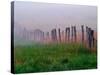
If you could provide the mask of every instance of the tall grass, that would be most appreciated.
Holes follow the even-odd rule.
[[[43,45],[39,44],[27,46],[15,46],[14,50],[15,54],[14,59],[15,57],[15,64],[14,62],[15,66],[15,73],[21,73],[38,72],[55,71],[67,70],[71,70],[86,69],[92,69],[97,67],[97,57],[96,53],[91,53],[88,49],[83,46],[79,44],[66,44],[62,43],[64,44],[49,44]]]

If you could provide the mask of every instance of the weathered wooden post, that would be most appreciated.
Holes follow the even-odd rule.
[[[49,32],[46,33],[47,38],[49,38]]]
[[[68,41],[70,41],[70,27],[68,27]]]
[[[54,29],[53,31],[52,29],[51,34],[52,41],[54,41]]]
[[[47,32],[46,35],[46,42],[49,42],[50,40],[49,32]]]
[[[86,40],[88,43],[88,37],[89,39],[88,32],[88,27],[86,25]]]
[[[88,41],[89,37],[88,32],[88,27],[86,25],[86,42],[88,43],[86,43],[88,47],[89,43],[89,39]]]
[[[57,41],[57,32],[55,28],[54,31],[55,35],[54,33],[55,38],[56,43]]]
[[[88,37],[89,43],[89,48],[91,48],[92,37],[91,36],[91,28],[88,28],[89,33],[88,31],[89,39]]]
[[[57,34],[56,29],[54,29],[51,31],[52,41],[56,42],[57,40]]]
[[[93,30],[90,28],[86,26],[86,37],[88,44],[88,45],[90,49],[93,45],[94,47],[94,30]]]
[[[60,27],[58,30],[59,38],[59,42],[61,42],[61,36]]]
[[[81,28],[82,30],[82,43],[84,43],[84,26],[82,24]]]
[[[91,29],[91,39],[92,45],[94,48],[94,30]]]
[[[73,26],[71,27],[72,31],[71,29],[72,34],[71,37],[72,43],[73,41],[73,33],[74,35],[73,30]]]
[[[69,42],[70,40],[70,28],[68,26],[65,30],[65,40]]]
[[[94,30],[92,30],[92,34],[93,46],[94,48]]]
[[[77,39],[76,30],[76,26],[74,26],[74,37],[75,43]]]
[[[67,29],[69,28],[66,28],[65,31],[65,41],[67,41]]]
[[[86,29],[87,41],[89,48],[91,48],[91,28],[90,28],[86,26]]]

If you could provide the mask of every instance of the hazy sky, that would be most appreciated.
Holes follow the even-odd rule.
[[[65,27],[73,25],[76,25],[78,29],[79,27],[80,29],[80,25],[84,25],[83,24],[88,26],[95,30],[97,29],[97,7],[95,6],[90,6],[76,5],[60,4],[43,3],[42,3],[26,2],[15,2],[14,11],[15,12],[14,15],[15,21],[14,19],[15,25],[15,26],[18,25],[16,26],[24,27],[29,30],[40,29],[44,31],[48,31],[52,29],[53,28],[61,28],[62,30],[66,28]]]

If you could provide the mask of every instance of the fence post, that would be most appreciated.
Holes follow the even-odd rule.
[[[57,43],[57,33],[56,29],[54,29],[55,33],[54,37],[55,35],[55,40]]]
[[[51,34],[52,41],[54,41],[54,29],[53,31],[52,29]]]
[[[70,40],[70,28],[68,26],[68,43]]]
[[[84,43],[84,26],[82,24],[81,28],[82,30],[82,43]]]
[[[77,39],[76,30],[76,26],[74,26],[74,37],[75,43]]]
[[[72,31],[71,29],[72,32],[71,39],[73,43],[73,33],[74,35],[73,30],[73,26],[71,27]]]
[[[66,26],[65,33],[65,41],[67,41],[67,30],[68,28]]]
[[[60,27],[58,30],[59,38],[59,42],[61,42],[61,36]]]
[[[51,31],[52,41],[57,42],[57,34],[56,29],[54,29]]]
[[[93,46],[94,48],[94,30],[92,30],[92,34]]]
[[[91,36],[91,28],[88,28],[89,32],[88,31],[89,39],[88,37],[89,43],[89,47],[91,48],[92,37]]]
[[[46,42],[49,42],[50,40],[49,32],[47,32],[46,35]]]
[[[89,39],[88,31],[88,27],[86,25],[86,41],[89,42],[88,37]]]

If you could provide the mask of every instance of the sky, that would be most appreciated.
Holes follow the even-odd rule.
[[[77,30],[80,30],[81,26],[82,25],[91,27],[92,29],[96,31],[97,29],[97,7],[95,6],[78,5],[61,4],[49,3],[44,3],[28,2],[20,1],[16,1],[14,7],[14,26],[20,28],[18,29],[25,28],[28,30],[41,29],[43,31],[49,31],[54,28],[61,28],[61,30],[63,30],[67,27],[70,27],[74,25],[76,26]]]

